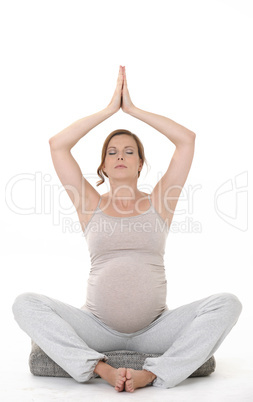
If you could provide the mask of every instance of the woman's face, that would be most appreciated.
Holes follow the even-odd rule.
[[[142,160],[139,158],[137,145],[135,141],[132,137],[128,135],[123,134],[121,135],[117,135],[112,138],[109,143],[106,151],[106,155],[104,164],[103,169],[110,178],[126,179],[138,177],[138,171],[140,171],[142,167]],[[117,165],[123,165],[126,167],[117,167]]]

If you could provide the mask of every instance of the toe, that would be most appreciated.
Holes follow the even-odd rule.
[[[128,392],[133,392],[133,389],[130,381],[128,379],[125,384],[125,390]]]
[[[123,391],[124,388],[122,383],[121,385],[119,384],[117,384],[115,387],[115,390],[119,392]]]
[[[126,369],[124,368],[119,368],[118,371],[120,376],[123,378],[126,376]]]

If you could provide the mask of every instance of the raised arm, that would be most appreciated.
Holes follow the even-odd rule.
[[[113,96],[111,101],[107,107],[99,112],[89,116],[83,118],[75,122],[54,136],[49,139],[51,149],[64,150],[69,150],[83,137],[93,128],[111,116],[119,110],[121,106],[121,101],[123,81],[123,70],[120,65],[120,67],[117,81],[117,85]]]
[[[120,67],[117,81],[117,85],[111,101],[106,108],[92,115],[83,118],[75,122],[54,136],[49,139],[50,149],[53,162],[57,174],[61,182],[65,188],[69,196],[75,207],[80,218],[87,213],[92,209],[92,205],[99,199],[99,194],[83,176],[80,167],[72,155],[71,148],[93,128],[111,116],[119,110],[121,106],[121,99],[123,79],[122,70]]]
[[[148,124],[166,136],[176,147],[173,155],[166,172],[156,185],[151,194],[153,204],[164,220],[170,225],[180,195],[188,175],[193,159],[195,144],[195,138],[196,136],[194,132],[166,117],[142,110],[134,106],[130,98],[127,86],[126,74],[124,70],[123,97],[122,110],[132,116]]]
[[[108,107],[94,114],[80,119],[75,122],[60,132],[49,139],[49,142],[51,150],[66,150],[70,151],[77,142],[82,138],[92,129],[101,123],[108,118],[113,115],[112,111]]]

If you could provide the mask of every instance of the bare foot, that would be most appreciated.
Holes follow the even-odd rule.
[[[96,367],[97,368],[93,371],[96,373],[102,378],[107,381],[110,385],[114,386],[115,390],[119,392],[123,391],[125,386],[126,376],[126,368],[119,368],[117,369],[105,363],[100,361]]]
[[[136,370],[129,368],[126,369],[126,374],[125,391],[130,392],[134,392],[135,389],[139,388],[144,387],[151,382],[156,378],[156,375],[146,370]]]
[[[123,391],[125,389],[126,373],[126,368],[119,368],[117,369],[113,369],[116,370],[115,381],[115,390],[119,392]]]

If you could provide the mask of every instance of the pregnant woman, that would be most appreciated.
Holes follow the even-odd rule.
[[[235,295],[228,293],[216,294],[172,310],[166,305],[166,279],[164,263],[165,244],[179,196],[189,173],[194,153],[195,133],[166,117],[141,110],[132,103],[127,86],[125,67],[120,66],[116,89],[109,105],[98,113],[78,120],[49,140],[53,164],[60,180],[76,208],[90,254],[91,266],[87,287],[86,304],[80,309],[45,296],[33,293],[22,294],[16,298],[13,307],[14,316],[19,325],[49,356],[78,382],[86,382],[97,374],[119,391],[132,392],[136,389],[151,384],[156,387],[170,388],[183,381],[211,357],[235,324],[241,312],[241,303]],[[146,123],[167,137],[176,147],[167,170],[150,194],[139,191],[137,184],[145,159],[144,148],[139,138],[128,130],[118,129],[109,134],[103,145],[101,163],[97,171],[101,179],[97,185],[103,184],[105,175],[109,181],[109,192],[102,195],[85,179],[70,149],[93,128],[120,110]],[[116,369],[106,363],[108,359],[105,351],[122,350],[163,354],[156,358],[146,358],[142,371],[124,367]],[[159,146],[154,140],[154,148]]]

